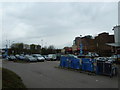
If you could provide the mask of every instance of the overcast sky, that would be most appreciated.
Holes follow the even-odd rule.
[[[11,3],[5,2],[7,3],[2,3],[2,7],[0,7],[0,15],[2,15],[2,20],[1,17],[2,23],[2,46],[5,46],[6,42],[6,40],[10,41],[11,45],[13,42],[19,43],[17,42],[22,42],[28,44],[34,43],[35,44],[40,44],[40,46],[43,42],[43,46],[53,45],[57,48],[62,48],[65,46],[72,46],[73,40],[74,40],[76,36],[83,35],[81,36],[90,35],[95,36],[100,33],[103,32],[108,32],[113,35],[112,27],[118,24],[118,3],[116,2],[106,2],[102,3],[94,2],[76,2],[78,3],[72,2],[45,2],[33,2],[15,3],[9,2]]]

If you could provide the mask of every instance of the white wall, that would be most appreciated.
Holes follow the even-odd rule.
[[[118,27],[119,26],[115,27],[114,28],[114,33],[115,39],[115,43],[120,43],[120,26]]]

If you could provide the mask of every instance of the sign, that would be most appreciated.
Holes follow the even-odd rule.
[[[80,45],[80,55],[84,54],[83,53],[82,48],[83,50],[83,45],[81,43]]]

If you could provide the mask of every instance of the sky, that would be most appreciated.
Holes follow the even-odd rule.
[[[0,35],[2,38],[2,40],[0,40],[0,44],[2,41],[2,47],[6,47],[5,46],[7,42],[10,46],[13,43],[20,43],[22,42],[26,44],[38,44],[44,46],[54,45],[56,49],[57,48],[62,48],[66,46],[72,46],[73,40],[78,36],[83,35],[81,36],[89,35],[96,36],[100,33],[105,32],[112,34],[114,33],[112,30],[113,26],[117,25],[118,23],[118,3],[116,2],[18,2],[4,2],[0,4],[0,16],[3,16],[0,19],[1,22],[0,25],[2,28],[0,32],[3,32]]]

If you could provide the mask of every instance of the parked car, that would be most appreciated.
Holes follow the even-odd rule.
[[[33,61],[37,61],[37,59],[32,56],[28,55],[25,55],[25,60],[31,62]]]
[[[57,61],[58,60],[60,60],[61,56],[61,54],[56,54]]]
[[[2,55],[0,53],[0,59],[2,59]]]
[[[96,53],[92,52],[87,52],[89,53],[85,56],[93,57],[97,57],[100,56]]]
[[[17,58],[20,60],[25,60],[25,56],[21,55]]]
[[[25,60],[25,58],[23,54],[17,55],[19,54],[15,55],[18,60]]]
[[[108,57],[108,61],[110,61],[115,63],[116,60],[114,58]]]
[[[85,58],[87,56],[83,54],[81,55],[77,55],[78,58]]]
[[[8,55],[8,60],[12,61],[16,60],[16,57],[14,55],[10,55],[9,57]]]
[[[99,57],[97,58],[96,59],[96,60],[105,61],[107,61],[109,59],[105,57]]]
[[[49,55],[44,55],[42,56],[46,59],[45,60],[49,61],[51,59],[47,56]]]
[[[11,56],[5,56],[7,57],[3,59],[5,60],[9,60],[9,57]]]
[[[115,63],[119,63],[120,65],[120,54],[115,54],[117,55],[112,55],[110,58],[115,60]]]
[[[20,55],[17,54],[15,56],[18,60]]]
[[[56,54],[49,54],[48,57],[50,60],[56,60],[57,59]]]
[[[69,54],[67,55],[75,58],[79,58],[77,56],[72,54]]]
[[[116,54],[118,55],[112,55],[111,58],[117,59],[118,58],[119,59],[120,58],[120,54]]]
[[[38,54],[32,54],[33,57],[37,59],[37,61],[43,61],[43,63],[45,59],[42,55]]]
[[[8,56],[6,54],[2,54],[2,58],[4,59]]]

